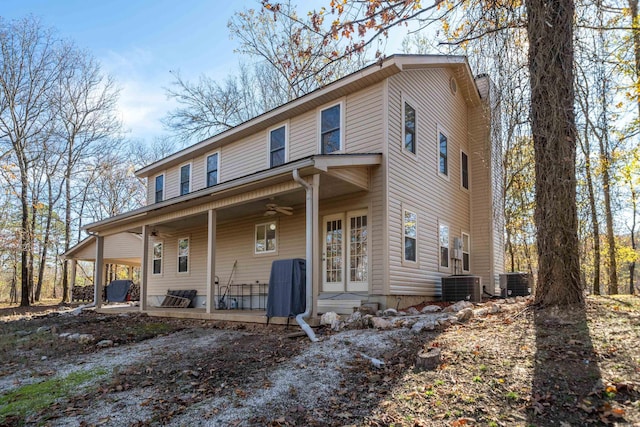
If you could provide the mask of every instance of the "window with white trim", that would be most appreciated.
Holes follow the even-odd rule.
[[[287,137],[286,126],[281,126],[281,127],[274,129],[269,132],[269,145],[270,167],[275,167],[284,164],[286,161],[286,141]]]
[[[321,154],[327,154],[343,150],[342,149],[342,140],[341,127],[342,121],[341,104],[337,104],[321,111],[320,116],[320,134]]]
[[[449,260],[450,256],[449,249],[449,229],[448,225],[440,224],[439,227],[439,254],[440,260],[439,265],[443,268],[449,268]]]
[[[470,236],[466,233],[462,232],[462,266],[463,272],[470,272]]]
[[[163,246],[163,242],[155,242],[153,245],[153,251],[152,274],[157,275],[162,274],[162,268]]]
[[[440,175],[448,176],[448,136],[441,131],[438,131],[439,170]]]
[[[255,254],[273,253],[276,252],[277,246],[276,233],[277,229],[277,225],[275,221],[259,224],[255,225]]]
[[[417,214],[407,209],[403,209],[403,261],[416,262],[417,260]]]
[[[206,162],[206,179],[207,187],[213,186],[218,184],[219,157],[219,153],[215,153],[208,156]]]
[[[185,273],[189,271],[189,238],[182,238],[178,240],[178,273]]]
[[[164,200],[164,174],[162,174],[155,177],[155,203],[158,203]]]
[[[461,151],[461,187],[467,190],[469,189],[469,174],[468,155],[463,151]]]
[[[406,151],[416,154],[416,111],[410,104],[405,101],[404,103],[403,122],[404,122],[403,129],[403,146]]]
[[[190,193],[191,171],[191,164],[185,164],[180,169],[180,195],[184,195]]]

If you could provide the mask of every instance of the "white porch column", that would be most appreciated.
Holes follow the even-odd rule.
[[[104,284],[104,236],[95,235],[96,243],[96,252],[94,270],[94,302],[96,308],[100,308],[102,304],[102,300]]]
[[[215,297],[215,274],[216,276],[215,267],[215,263],[217,220],[217,210],[208,210],[208,223],[207,264],[207,291],[206,312],[211,314],[215,308],[216,310]]]
[[[142,228],[142,251],[140,267],[140,311],[145,311],[147,308],[148,280],[147,282],[148,274],[149,242],[149,226],[145,224]]]
[[[319,194],[320,176],[319,174],[315,174],[311,183],[313,188],[312,195],[313,193],[313,211],[312,215],[313,219],[312,230],[313,260],[313,275],[312,279],[313,299],[312,298],[313,304],[311,314],[312,317],[316,317],[317,313],[319,289],[322,278],[322,261],[321,257],[322,251],[320,247],[322,240],[320,236],[319,211]]]

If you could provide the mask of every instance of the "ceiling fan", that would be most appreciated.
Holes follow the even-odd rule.
[[[284,206],[280,206],[276,204],[272,203],[269,203],[265,205],[266,209],[264,216],[270,216],[275,215],[278,213],[291,216],[294,213],[292,212],[293,208],[292,207]]]

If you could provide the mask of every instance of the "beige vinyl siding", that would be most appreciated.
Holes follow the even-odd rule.
[[[371,87],[366,90],[360,91],[346,97],[345,110],[345,151],[349,153],[365,153],[380,152],[384,142],[383,125],[383,84],[378,84]]]
[[[138,258],[140,257],[142,246],[142,240],[139,235],[124,232],[104,237],[103,248],[103,257],[106,259],[115,259]],[[95,237],[92,242],[73,254],[73,258],[83,260],[95,260],[96,252]]]
[[[304,206],[295,206],[295,214],[290,217],[279,216],[274,218],[266,218],[262,216],[252,216],[229,222],[222,222],[217,225],[216,254],[216,273],[222,286],[227,285],[235,261],[237,260],[237,266],[231,281],[236,284],[261,282],[268,283],[272,262],[277,259],[296,258],[305,258],[305,223]],[[206,276],[207,230],[206,226],[178,231],[162,238],[150,240],[150,248],[156,240],[164,242],[163,267],[162,275],[148,275],[149,296],[164,295],[168,289],[196,289],[200,296],[206,295]],[[278,253],[254,255],[254,239],[255,225],[276,219],[278,226],[277,243]],[[177,273],[177,245],[179,238],[190,237],[189,274]],[[150,272],[153,261],[149,260],[148,268]]]
[[[492,252],[495,252],[494,243],[492,239],[493,231],[491,172],[491,155],[488,130],[483,107],[479,106],[471,110],[469,123],[470,131],[470,163],[471,185],[470,191],[472,203],[471,240],[471,272],[476,275],[481,276],[484,287],[493,282],[493,256]]]
[[[204,156],[199,156],[194,159],[192,163],[192,178],[191,191],[196,191],[206,187],[206,178],[205,180],[206,172],[206,159],[208,155]]]
[[[295,161],[318,153],[317,114],[314,110],[295,117],[290,120],[289,137],[289,161]]]
[[[165,200],[179,195],[180,167],[189,161],[192,165],[192,175],[191,192],[206,187],[205,178],[206,174],[205,165],[206,157],[216,151],[220,152],[218,182],[224,182],[268,168],[268,157],[267,128],[253,135],[241,139],[217,149],[213,149],[208,153],[183,162],[179,165],[168,169],[165,173]],[[345,151],[351,153],[366,153],[381,152],[384,143],[382,114],[383,108],[382,94],[384,85],[380,83],[340,99],[344,102],[345,126]],[[292,118],[288,124],[288,161],[295,161],[318,153],[318,110],[310,111]],[[148,203],[154,203],[154,182],[148,188]],[[332,102],[325,106],[336,104]]]
[[[222,147],[220,157],[219,179],[221,183],[262,170],[267,169],[267,158],[268,154],[266,140],[266,132],[260,132],[245,139],[243,139],[232,144]]]
[[[439,221],[449,225],[450,249],[454,238],[461,236],[461,231],[470,229],[470,194],[460,188],[460,149],[470,153],[468,144],[467,105],[460,93],[454,96],[449,90],[450,71],[445,69],[405,71],[389,79],[388,195],[389,285],[384,293],[390,294],[439,296],[440,278],[453,273],[453,268],[441,271],[438,264],[439,243],[438,228]],[[418,217],[418,262],[414,265],[402,265],[402,207],[415,211]],[[416,111],[416,134],[417,154],[414,156],[403,151],[402,132],[402,103],[403,95],[410,99]],[[438,131],[441,127],[448,137],[448,179],[444,179],[438,175]]]

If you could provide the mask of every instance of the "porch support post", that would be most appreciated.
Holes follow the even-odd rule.
[[[95,235],[96,243],[96,252],[94,270],[94,303],[96,308],[101,309],[104,284],[104,237],[99,235]]]
[[[149,242],[149,226],[145,224],[142,228],[142,253],[140,265],[140,311],[143,312],[147,310],[148,280],[147,282],[148,274]]]
[[[216,247],[217,215],[217,210],[208,210],[208,225],[207,262],[207,291],[206,312],[211,314],[216,307],[215,300],[215,279],[216,273],[215,269]]]
[[[320,237],[319,216],[319,196],[320,176],[319,174],[315,174],[312,181],[313,193],[313,199],[312,204],[313,208],[312,213],[312,223],[313,265],[313,278],[312,287],[313,293],[312,316],[317,316],[318,299],[317,297],[320,293],[319,289],[322,278],[322,267],[321,250],[320,245],[322,241]]]

